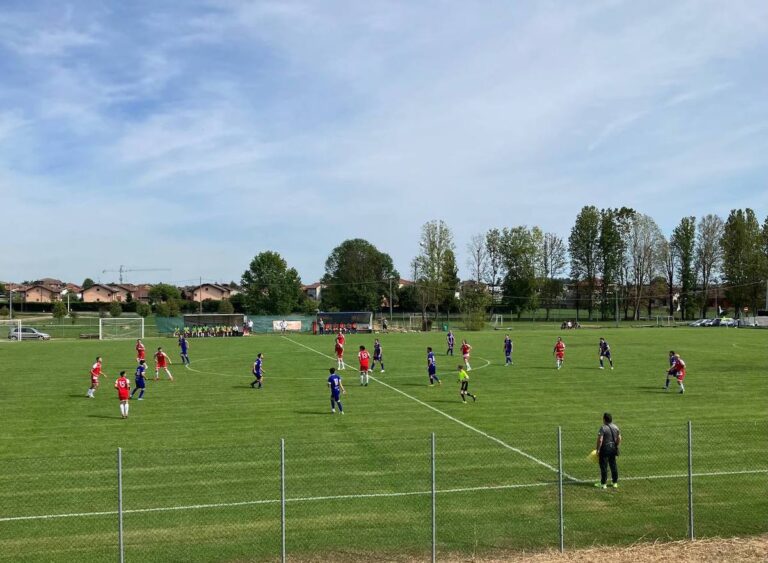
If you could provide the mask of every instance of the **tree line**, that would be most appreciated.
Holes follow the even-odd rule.
[[[761,225],[753,209],[733,209],[725,220],[715,214],[682,217],[667,238],[652,217],[627,207],[598,209],[587,205],[578,212],[568,238],[528,225],[494,228],[472,236],[466,246],[469,277],[463,284],[459,280],[454,236],[448,223],[435,219],[422,225],[417,255],[412,259],[409,272],[414,283],[398,289],[400,277],[390,256],[364,239],[348,239],[332,250],[325,263],[320,308],[324,310],[379,310],[392,300],[400,310],[428,312],[461,311],[469,318],[482,319],[491,306],[521,316],[524,312],[545,309],[547,315],[564,301],[566,284],[570,284],[578,315],[582,310],[588,318],[613,318],[617,313],[629,319],[639,319],[659,298],[666,300],[670,317],[679,312],[681,318],[706,317],[710,309],[709,296],[713,286],[719,285],[738,312],[747,307],[754,312],[763,303],[768,275],[768,216]],[[300,276],[277,252],[267,251],[257,255],[242,276],[245,309],[250,313],[280,315],[296,311],[312,312],[318,303],[308,301],[302,290]]]

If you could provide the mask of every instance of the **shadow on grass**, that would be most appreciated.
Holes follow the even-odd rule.
[[[105,415],[97,414],[89,414],[88,417],[92,418],[113,419],[122,419],[122,417],[120,416]]]
[[[329,416],[335,414],[328,411],[319,411],[301,410],[297,410],[293,413],[305,415]]]

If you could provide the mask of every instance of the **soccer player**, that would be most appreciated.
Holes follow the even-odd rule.
[[[261,389],[264,371],[263,368],[263,353],[258,353],[255,361],[253,365],[252,372],[255,378],[255,379],[250,385],[252,388]]]
[[[345,365],[343,359],[344,352],[345,336],[340,328],[335,340],[335,350],[337,361],[337,370],[345,370]]]
[[[182,361],[182,365],[189,367],[190,361],[188,354],[188,349],[189,345],[187,340],[182,332],[178,339],[178,345],[180,349],[180,354]]]
[[[87,398],[94,398],[94,394],[99,385],[99,378],[104,375],[106,375],[102,373],[102,358],[98,356],[90,371],[90,375],[91,383],[90,387],[87,393]]]
[[[370,369],[370,354],[363,345],[360,345],[358,354],[360,375],[360,383],[364,386],[368,386],[369,381]]]
[[[170,381],[174,381],[173,377],[167,366],[172,363],[169,356],[164,352],[161,347],[158,347],[157,351],[154,356],[155,358],[156,369],[155,372],[155,381],[159,380],[159,372],[161,368],[164,369],[168,376]]]
[[[120,404],[121,417],[127,420],[129,408],[128,402],[130,398],[130,384],[128,380],[125,376],[125,370],[121,370],[119,376],[114,385],[118,392],[118,397]]]
[[[343,415],[344,414],[343,407],[340,400],[340,394],[347,394],[342,383],[342,378],[336,374],[336,368],[330,368],[329,371],[330,375],[327,380],[331,393],[330,399],[331,405],[331,412],[335,414],[335,406],[338,405],[339,412]]]
[[[141,340],[142,339],[137,339],[137,342],[135,347],[136,349],[137,355],[136,359],[138,364],[142,361],[140,360],[145,360],[145,347]]]
[[[667,374],[664,390],[668,392],[669,386],[670,378],[674,376],[677,380],[680,394],[684,394],[685,390],[683,382],[686,375],[686,365],[680,356],[680,355],[670,351],[670,362],[672,365]]]
[[[466,396],[472,397],[473,401],[476,401],[476,396],[468,392],[469,376],[467,372],[462,365],[457,365],[458,375],[458,379],[460,383],[460,396],[464,404],[466,404]]]
[[[558,370],[561,369],[564,362],[564,357],[566,345],[559,336],[553,350],[553,354],[556,358],[556,365]]]
[[[600,369],[604,369],[604,359],[607,359],[609,361],[611,370],[615,369],[614,367],[611,355],[611,350],[609,345],[605,339],[601,337],[599,343],[599,357]]]
[[[143,397],[146,385],[145,375],[146,369],[146,361],[142,359],[136,369],[135,374],[135,386],[131,394],[131,398],[139,390],[139,395],[138,400],[143,400]]]
[[[505,337],[504,341],[505,363],[505,367],[513,364],[512,360],[513,344],[511,339],[508,334]]]
[[[427,347],[427,357],[428,375],[430,383],[429,382],[430,386],[433,386],[435,381],[440,385],[442,384],[440,379],[436,374],[436,365],[435,356],[433,351],[431,347]]]
[[[466,340],[462,340],[462,344],[461,349],[464,364],[466,371],[471,371],[471,367],[469,363],[471,347]]]
[[[447,343],[448,349],[447,347],[446,355],[449,355],[453,356],[455,342],[455,338],[452,332],[452,331],[449,330],[447,334]]]
[[[379,339],[375,339],[374,346],[374,351],[372,364],[371,369],[375,368],[376,362],[378,361],[380,365],[380,374],[385,372],[383,360],[383,354],[382,347],[380,343]]]

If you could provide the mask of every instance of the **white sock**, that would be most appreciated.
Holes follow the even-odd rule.
[[[125,403],[124,408],[125,406],[125,415],[128,416],[129,408],[129,403]]]
[[[467,361],[466,366],[467,370],[471,370],[471,367],[469,363]]]

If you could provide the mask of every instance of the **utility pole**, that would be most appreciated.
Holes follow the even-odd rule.
[[[202,277],[200,277],[200,282],[198,288],[198,292],[199,310],[199,314],[202,314]]]
[[[393,304],[392,283],[393,277],[391,274],[389,277],[389,310],[390,324],[392,323],[393,315]],[[767,304],[768,302],[768,292],[767,294]]]
[[[13,320],[13,289],[9,289],[9,320]]]
[[[618,292],[618,284],[615,288],[614,292],[615,298],[615,325],[617,329],[619,326],[619,313]]]

